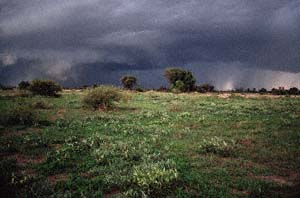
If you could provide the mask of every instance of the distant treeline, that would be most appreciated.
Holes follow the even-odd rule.
[[[140,92],[149,90],[153,90],[163,92],[172,92],[176,93],[189,92],[197,92],[201,93],[214,92],[224,92],[224,91],[216,91],[214,85],[206,83],[200,85],[196,85],[196,80],[191,72],[180,68],[171,67],[164,70],[164,76],[171,86],[167,87],[161,87],[157,89],[146,89],[142,87],[142,86],[138,84],[138,80],[135,76],[129,75],[124,76],[120,79],[120,83],[123,85],[124,89],[133,90]],[[293,87],[289,89],[285,89],[284,87],[278,87],[280,88],[275,88],[268,90],[265,88],[258,89],[254,88],[248,88],[246,89],[242,88],[238,88],[234,90],[227,91],[225,92],[243,93],[258,93],[263,94],[286,95],[299,95],[300,93],[299,89],[297,87]],[[5,90],[10,90],[16,88],[22,89],[24,90],[28,89],[32,89],[32,82],[36,83],[41,81],[34,80],[33,82],[23,81],[19,83],[18,87],[12,86],[4,86],[0,84],[0,89]],[[98,83],[93,85],[85,85],[78,87],[71,87],[73,88],[63,87],[66,89],[81,89],[94,88],[100,86]],[[46,84],[50,82],[49,81],[42,83]]]

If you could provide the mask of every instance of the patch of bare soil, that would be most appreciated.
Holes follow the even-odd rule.
[[[81,93],[84,91],[81,89],[64,89],[63,92],[69,94],[73,94],[74,93],[79,94],[77,93]]]
[[[182,111],[182,107],[179,105],[172,105],[169,109],[169,111],[174,112],[178,112]]]
[[[116,188],[114,189],[112,189],[111,192],[110,192],[106,194],[104,194],[104,198],[109,198],[120,197],[117,195],[120,195],[120,190]]]
[[[236,195],[240,197],[240,196],[243,197],[249,197],[250,193],[249,191],[241,191],[236,189],[232,189],[231,192],[232,195]]]
[[[268,176],[255,176],[255,178],[263,180],[270,182],[271,182],[281,185],[293,186],[294,184],[290,179],[282,176],[272,175]]]
[[[50,148],[51,147],[57,150],[58,149],[62,147],[62,145],[60,144],[50,144]]]
[[[83,172],[79,174],[83,177],[90,178],[92,177],[91,173],[87,172]]]
[[[63,118],[65,113],[66,113],[66,110],[63,108],[62,108],[58,110],[55,115],[52,115],[47,118],[51,121],[54,121],[58,119],[62,119]]]
[[[240,139],[242,140],[238,140],[237,143],[241,145],[248,146],[252,146],[253,145],[253,141],[250,139]]]
[[[5,137],[12,136],[22,136],[33,132],[38,133],[42,132],[42,129],[36,128],[29,128],[25,130],[15,131],[11,131],[7,130],[3,132],[3,136],[7,136]]]
[[[24,169],[24,174],[30,177],[35,177],[37,174],[33,171],[35,170],[30,169],[26,169],[25,171]]]
[[[244,93],[242,94],[237,94],[240,96],[246,98],[279,98],[283,96],[278,95],[266,94],[250,93]]]
[[[45,160],[45,156],[41,155],[39,155],[34,158],[32,158],[32,157],[20,154],[16,154],[12,156],[11,157],[15,159],[16,159],[16,163],[20,166],[25,166],[29,164],[39,164],[41,163]]]
[[[271,193],[272,194],[281,195],[278,197],[289,198],[299,198],[300,196],[300,172],[295,172],[291,173],[286,176],[273,175],[263,176],[254,176],[252,177],[260,180],[264,180],[264,181],[278,184],[280,187],[277,188],[272,190]]]
[[[58,117],[62,117],[66,112],[67,111],[63,108],[59,109],[61,110],[58,110],[56,114]]]
[[[233,95],[236,96],[242,97],[245,98],[268,98],[273,99],[285,97],[287,96],[283,95],[277,95],[267,94],[251,93],[218,93],[217,97],[218,96],[220,98],[224,98],[224,99],[228,98]],[[300,97],[300,96],[289,96],[292,97]]]
[[[220,98],[226,99],[230,97],[232,94],[230,93],[224,93],[216,95]]]
[[[59,174],[48,176],[48,180],[51,184],[55,184],[57,182],[62,181],[66,181],[68,179],[68,175],[64,173],[60,174]]]
[[[300,184],[297,185],[292,187],[288,189],[281,191],[280,190],[280,194],[283,196],[281,197],[288,198],[299,198],[300,196]]]
[[[290,187],[295,187],[300,185],[300,173],[291,173],[287,176],[272,175],[266,176],[254,176],[254,178],[260,179],[266,181],[275,183],[280,185],[284,185]]]

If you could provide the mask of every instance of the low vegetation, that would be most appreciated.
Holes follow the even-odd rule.
[[[99,109],[106,109],[111,108],[114,106],[115,102],[117,102],[125,98],[124,94],[122,93],[120,89],[110,86],[99,86],[99,87],[89,90],[87,94],[84,96],[83,101],[87,106],[94,108],[94,110]]]
[[[121,100],[122,90],[112,87],[101,86],[90,90],[63,91],[61,97],[51,97],[35,95],[31,97],[20,97],[13,94],[14,90],[1,92],[0,99],[1,120],[0,127],[0,197],[205,197],[286,197],[294,195],[297,188],[300,169],[300,138],[299,134],[300,120],[300,101],[298,97],[274,97],[257,94],[253,99],[236,95],[225,97],[226,94],[213,93],[208,96],[200,93],[178,94],[151,91],[145,92],[125,91],[133,98],[127,103]],[[114,104],[118,106],[108,111],[93,111],[93,109],[108,107]],[[47,120],[47,125],[40,121]],[[85,108],[87,103],[91,108]],[[81,102],[87,100],[86,104]]]
[[[53,81],[49,80],[33,80],[30,84],[29,89],[33,94],[45,96],[58,96],[58,92],[62,91],[62,87]]]
[[[227,142],[221,138],[215,137],[210,138],[212,139],[203,139],[200,143],[199,148],[199,152],[202,153],[211,153],[220,155],[224,157],[228,157],[233,155],[234,153],[234,142],[232,141]]]
[[[34,110],[27,105],[21,105],[19,104],[15,106],[14,107],[13,109],[9,109],[5,111],[1,112],[0,117],[0,123],[3,127],[4,126],[25,125],[26,126],[35,124],[37,120],[37,116]]]

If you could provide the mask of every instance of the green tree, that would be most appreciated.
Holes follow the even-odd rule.
[[[168,81],[171,85],[171,88],[174,89],[180,90],[183,92],[191,91],[194,90],[196,81],[194,77],[190,71],[188,71],[178,68],[166,68],[164,72],[164,76],[166,77]],[[177,81],[182,81],[177,83],[176,83]],[[182,82],[184,86],[182,88]],[[180,89],[179,87],[176,87],[180,85]]]

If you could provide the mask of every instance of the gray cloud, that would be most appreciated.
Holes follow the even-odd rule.
[[[15,73],[10,70],[11,78],[18,79],[25,79],[43,76],[52,77],[67,84],[71,84],[91,82],[81,75],[83,73],[87,76],[93,76],[90,65],[99,72],[98,77],[91,78],[93,82],[102,82],[115,83],[118,79],[112,75],[120,75],[125,72],[140,75],[143,83],[150,87],[164,82],[161,78],[161,73],[163,68],[170,65],[186,67],[194,71],[199,78],[217,84],[219,88],[226,88],[226,84],[231,77],[233,86],[267,86],[278,85],[273,81],[263,76],[274,77],[283,76],[286,80],[278,81],[287,86],[300,86],[298,81],[293,80],[295,76],[299,77],[300,67],[300,2],[296,0],[283,1],[279,0],[255,0],[251,1],[241,0],[236,1],[210,0],[154,0],[150,1],[144,0],[50,0],[0,0],[0,53],[6,55],[2,57],[2,65],[8,65],[3,61],[11,60]],[[25,70],[23,64],[25,60],[29,63],[26,72],[19,74],[18,69]],[[158,80],[149,82],[149,75],[143,75],[151,73]],[[247,75],[247,71],[256,76],[252,78],[239,78]],[[1,83],[17,83],[7,77]],[[0,70],[2,76],[6,76],[7,68]],[[13,56],[15,59],[6,59]]]

